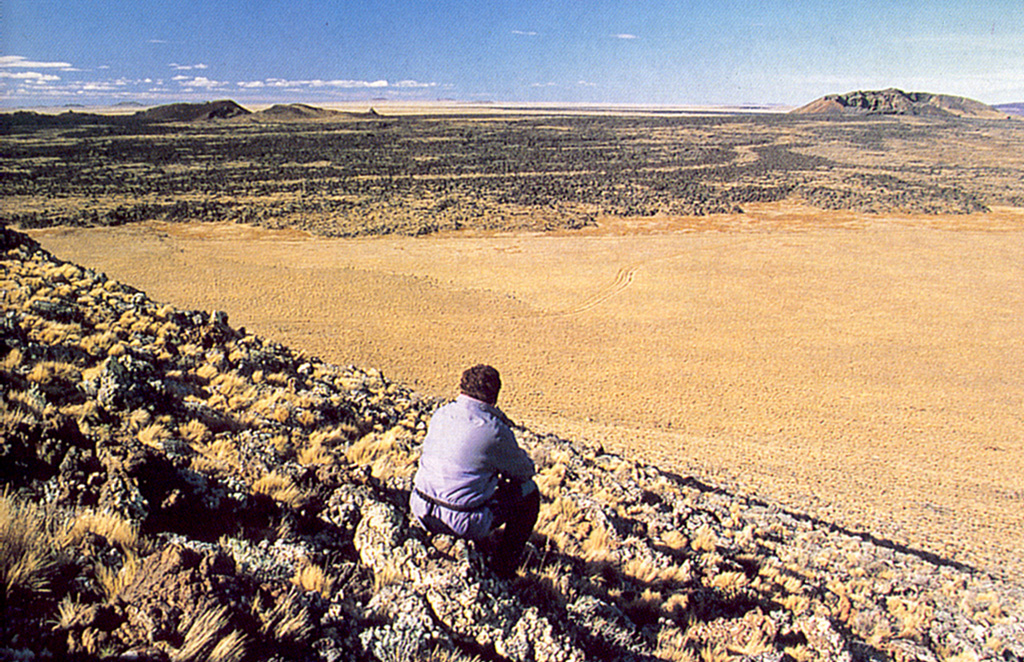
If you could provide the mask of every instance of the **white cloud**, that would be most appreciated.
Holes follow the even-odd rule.
[[[394,83],[393,87],[398,88],[429,88],[436,87],[437,83],[432,82],[426,83],[420,82],[413,80],[405,80]]]
[[[538,36],[539,32],[531,31],[511,30],[511,34],[523,36]]]
[[[47,62],[31,61],[22,56],[0,56],[0,67],[31,68],[68,68],[73,66],[69,63],[65,62]]]
[[[152,44],[165,44],[170,43],[166,40],[160,39],[150,39],[146,42]]]
[[[97,82],[89,82],[81,86],[80,90],[87,92],[110,92],[117,91],[117,86],[108,81],[99,81]]]
[[[171,63],[167,65],[173,69],[181,71],[200,70],[204,70],[208,68],[208,64],[200,63],[193,65],[183,65],[175,63]]]
[[[581,87],[598,87],[598,84],[596,83],[591,82],[583,80],[579,80],[578,82],[577,80],[577,85]]]
[[[176,76],[173,80],[178,80],[180,85],[192,88],[215,89],[215,88],[224,87],[227,83],[220,81],[212,80],[206,77],[196,77],[192,78],[186,77],[180,77]]]
[[[617,34],[610,35],[614,38],[624,40],[634,40],[639,38],[635,35],[626,33],[621,33]]]
[[[332,87],[353,88],[381,88],[388,87],[388,83],[386,80],[366,81],[344,80],[334,80],[332,81],[327,81],[325,84]]]
[[[246,89],[250,89],[261,88],[265,86],[265,83],[262,81],[250,81],[248,82],[242,81],[237,83],[238,87]]]
[[[0,78],[18,79],[35,84],[41,84],[51,82],[59,81],[60,77],[53,75],[49,75],[36,72],[21,72],[17,73],[5,72],[0,72]]]
[[[265,81],[266,85],[270,87],[281,88],[297,88],[310,87],[317,88],[326,87],[351,88],[385,88],[389,86],[386,80],[369,81],[349,80],[334,80],[326,81],[318,79],[306,80],[297,80],[293,81],[282,79],[272,78]]]
[[[547,82],[543,83],[533,83],[529,86],[532,88],[547,88],[558,87],[558,84],[553,82]]]

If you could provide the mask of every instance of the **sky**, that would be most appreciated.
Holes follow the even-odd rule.
[[[231,99],[240,103],[452,100],[502,103],[531,102],[676,106],[804,104],[826,94],[886,88],[961,95],[992,104],[1024,101],[1024,0],[672,0],[433,0],[0,0],[0,106],[23,106],[145,104]]]

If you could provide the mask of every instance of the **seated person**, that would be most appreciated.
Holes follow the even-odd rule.
[[[514,576],[523,549],[533,530],[539,512],[540,496],[533,478],[536,469],[530,457],[516,442],[509,419],[495,406],[501,383],[498,371],[489,365],[478,365],[466,370],[461,377],[460,394],[456,400],[438,409],[431,417],[410,499],[411,512],[428,530],[472,540],[481,540],[504,524],[505,528],[491,561],[491,567],[499,577],[508,578]]]

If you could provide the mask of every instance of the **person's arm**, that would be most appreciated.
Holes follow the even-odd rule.
[[[528,453],[517,444],[514,434],[507,426],[499,425],[497,431],[497,443],[495,444],[493,460],[496,469],[504,477],[519,482],[529,481],[535,475],[535,466]]]

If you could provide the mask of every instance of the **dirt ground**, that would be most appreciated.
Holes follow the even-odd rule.
[[[1024,233],[1024,209],[1005,208],[977,216],[896,218],[812,210],[777,203],[748,206],[746,214],[700,218],[604,219],[599,228],[560,234],[453,234],[444,236],[335,239],[221,224],[145,224],[103,229],[48,229],[31,234],[62,259],[93,267],[177,306],[227,311],[232,323],[337,363],[374,367],[429,394],[451,396],[461,368],[480,361],[497,365],[506,381],[501,404],[515,420],[655,462],[662,467],[778,502],[788,508],[1001,574],[1024,573]]]

